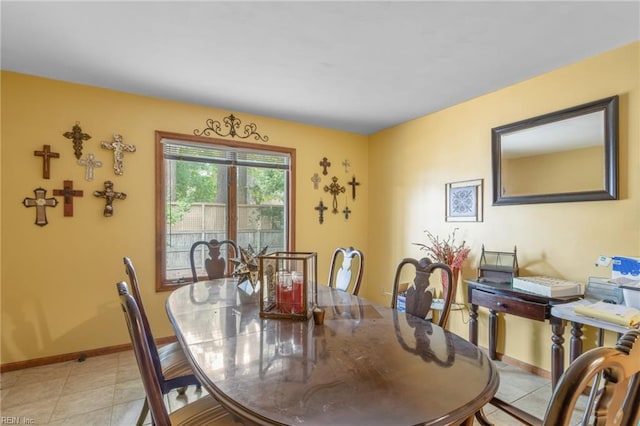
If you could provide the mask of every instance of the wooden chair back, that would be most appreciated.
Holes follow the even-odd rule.
[[[138,278],[135,269],[131,260],[129,257],[124,257],[123,262],[125,266],[125,271],[129,278],[131,286],[131,295],[135,300],[140,316],[140,321],[145,330],[144,336],[148,340],[148,344],[150,347],[151,355],[154,360],[154,362],[160,365],[160,359],[147,316],[143,304],[139,286]]]
[[[392,295],[391,308],[396,310],[400,288],[400,283],[402,272],[405,267],[412,266],[415,270],[415,275],[412,283],[409,284],[405,296],[406,300],[405,304],[407,313],[421,318],[425,318],[431,310],[433,299],[433,293],[430,288],[430,281],[432,273],[436,270],[441,270],[445,272],[447,276],[448,282],[454,284],[448,286],[448,290],[443,296],[443,307],[438,318],[438,325],[445,328],[447,323],[453,300],[456,293],[456,284],[452,278],[452,271],[448,265],[441,263],[433,263],[429,258],[423,258],[419,260],[411,258],[405,258],[398,264],[395,275]]]
[[[143,323],[140,309],[134,298],[129,292],[128,285],[124,282],[120,282],[116,284],[122,307],[142,380],[153,420],[153,424],[158,425],[171,425],[170,418],[164,404],[163,395],[160,384],[161,380],[161,369],[159,361],[155,360],[153,356],[155,345],[150,345],[146,329]]]
[[[575,424],[637,426],[640,421],[640,330],[630,330],[622,336],[614,347],[596,347],[584,353],[571,363],[560,379],[555,388],[543,419],[539,419],[514,406],[494,397],[490,403],[521,422],[528,425],[567,426]],[[574,417],[578,399],[590,389],[589,397],[586,403],[581,422]]]
[[[208,256],[204,261],[204,268],[207,274],[207,279],[212,279],[230,277],[232,273],[232,269],[228,263],[228,259],[237,257],[239,253],[238,247],[234,241],[228,240],[219,241],[215,239],[208,241],[197,241],[191,246],[190,253],[190,260],[193,283],[199,280],[197,269],[196,250],[201,246],[207,247],[208,251]],[[227,251],[222,257],[221,249],[226,246]],[[229,247],[233,251],[229,253]]]
[[[354,295],[358,295],[362,279],[364,263],[364,256],[362,252],[352,247],[346,248],[337,248],[333,253],[330,265],[329,278],[328,286],[348,292]]]

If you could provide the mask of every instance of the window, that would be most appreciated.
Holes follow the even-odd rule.
[[[191,246],[195,241],[215,239],[219,240],[230,239],[245,248],[250,244],[256,251],[268,246],[268,252],[293,250],[293,206],[295,158],[295,149],[162,132],[156,131],[156,289],[160,291],[173,289],[177,285],[192,282],[189,254]],[[197,256],[195,263],[199,272],[208,253],[203,249]]]

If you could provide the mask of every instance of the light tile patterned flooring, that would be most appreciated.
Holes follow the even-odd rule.
[[[87,358],[84,362],[72,361],[10,372],[2,373],[0,384],[0,424],[8,424],[16,418],[23,424],[78,426],[126,426],[135,425],[144,400],[144,391],[132,351]],[[510,365],[495,361],[500,373],[500,386],[497,396],[541,418],[551,394],[550,380],[530,374]],[[191,385],[183,398],[173,391],[166,396],[166,402],[170,412],[201,396]],[[489,405],[484,412],[496,426],[515,424],[514,420]],[[150,416],[145,422],[150,425]]]

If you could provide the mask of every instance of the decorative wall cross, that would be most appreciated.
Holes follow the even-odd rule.
[[[122,200],[126,199],[127,194],[119,192],[115,192],[113,189],[113,181],[105,181],[104,183],[105,191],[94,191],[93,195],[97,197],[105,198],[106,203],[103,213],[105,217],[109,217],[113,215],[113,205],[112,207],[113,200],[118,199]]]
[[[337,196],[341,193],[345,193],[345,187],[338,184],[337,182],[338,178],[334,175],[332,178],[332,184],[324,186],[324,191],[329,193],[333,198],[333,208],[332,213],[337,214],[338,210],[337,205],[338,207]]]
[[[86,167],[85,174],[85,179],[88,181],[92,181],[94,178],[94,168],[102,167],[103,163],[99,160],[95,159],[94,154],[89,153],[85,159],[78,160],[78,164]]]
[[[324,211],[328,209],[325,205],[324,207],[323,201],[321,199],[319,203],[316,207],[313,208],[319,212],[319,222],[321,225],[324,221],[324,216],[323,218],[324,212]]]
[[[82,155],[82,142],[91,139],[91,135],[82,132],[82,130],[79,125],[79,122],[77,122],[73,127],[71,132],[64,132],[63,136],[73,141],[74,154],[77,159],[80,159]]]
[[[349,215],[351,212],[351,211],[347,205],[344,210],[341,212],[345,215],[345,219],[349,219]]]
[[[352,186],[352,197],[354,201],[356,198],[356,186],[360,186],[360,182],[357,182],[354,174],[352,178],[352,179],[348,184]]]
[[[123,175],[123,160],[124,152],[135,152],[137,148],[133,145],[129,144],[124,144],[122,141],[122,136],[118,134],[114,134],[113,136],[114,142],[109,142],[103,141],[101,144],[102,148],[114,151],[113,152],[114,160],[114,171],[116,175]]]
[[[311,181],[312,181],[314,185],[314,189],[318,190],[318,185],[321,180],[321,179],[317,173],[313,173],[315,174],[311,177]]]
[[[351,167],[350,160],[346,159],[341,163],[344,167],[345,171],[345,173],[348,173],[349,171],[350,165]]]
[[[328,161],[327,157],[323,157],[322,161],[318,164],[323,168],[322,174],[325,175],[329,174],[328,173],[327,168],[331,166],[331,162]]]
[[[73,190],[73,181],[69,180],[65,180],[63,183],[63,189],[54,189],[52,194],[59,196],[64,196],[64,217],[73,217],[73,199],[75,196],[82,197],[84,192],[81,190]]]
[[[35,224],[39,226],[44,226],[48,224],[46,213],[46,207],[55,207],[58,203],[57,199],[53,198],[46,198],[46,189],[39,187],[34,190],[35,198],[24,198],[23,203],[25,207],[36,207],[36,217]]]
[[[50,179],[50,158],[59,158],[59,153],[53,152],[50,149],[50,145],[43,145],[43,151],[34,151],[34,156],[38,156],[42,157],[43,163],[43,179]]]

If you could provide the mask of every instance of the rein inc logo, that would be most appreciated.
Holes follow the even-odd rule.
[[[35,424],[35,420],[34,419],[29,417],[9,416],[0,416],[0,424],[3,425],[22,425],[20,424],[28,425]]]

